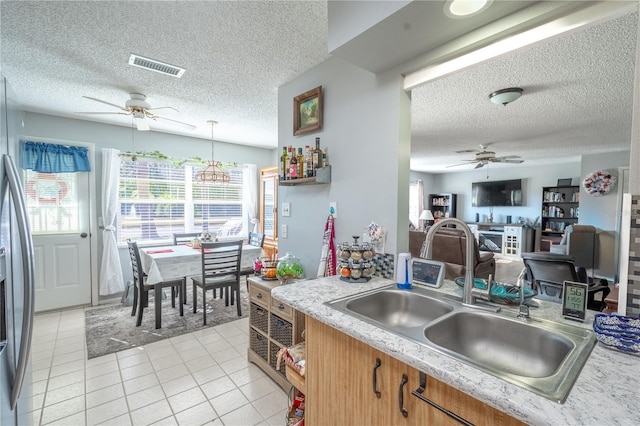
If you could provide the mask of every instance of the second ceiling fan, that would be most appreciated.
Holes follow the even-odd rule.
[[[496,157],[495,151],[487,151],[488,145],[479,144],[481,150],[469,150],[455,151],[458,153],[467,153],[476,152],[474,159],[466,160],[459,164],[447,166],[447,168],[460,166],[469,164],[476,163],[475,169],[480,168],[490,163],[520,163],[524,162],[519,156],[515,155]]]
[[[197,127],[192,124],[175,120],[157,115],[156,111],[163,109],[171,109],[179,113],[177,109],[168,106],[152,108],[150,104],[146,100],[146,95],[138,93],[129,93],[130,98],[126,101],[124,106],[119,105],[93,97],[83,96],[85,98],[111,106],[119,109],[122,112],[79,112],[79,114],[87,114],[96,115],[107,114],[130,115],[134,118],[138,131],[149,131],[150,127],[147,119],[155,121],[159,119],[179,124],[195,129]]]

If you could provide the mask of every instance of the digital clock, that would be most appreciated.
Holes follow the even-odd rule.
[[[445,266],[443,262],[436,261],[422,258],[413,258],[411,264],[412,282],[438,288],[442,286],[444,278]]]
[[[567,319],[575,320],[584,322],[586,315],[586,306],[588,291],[588,284],[584,283],[568,281],[564,281],[563,285],[562,308],[563,316]]]

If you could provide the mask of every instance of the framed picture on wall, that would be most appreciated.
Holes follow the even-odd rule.
[[[570,186],[571,186],[572,180],[572,178],[568,178],[564,179],[558,179],[557,182],[557,187]]]
[[[293,134],[294,136],[322,129],[323,102],[322,99],[322,85],[299,95],[294,98],[294,125]]]

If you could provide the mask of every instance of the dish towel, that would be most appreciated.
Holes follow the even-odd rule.
[[[334,218],[333,215],[329,215],[325,226],[325,230],[323,236],[323,241],[321,258],[318,270],[317,277],[323,277],[334,276],[336,273],[336,263],[335,240]]]

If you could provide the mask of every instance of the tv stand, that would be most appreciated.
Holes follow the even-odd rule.
[[[527,251],[527,233],[522,224],[513,224],[486,222],[472,222],[467,224],[475,236],[481,251],[489,251],[507,256],[520,257],[521,253]]]

